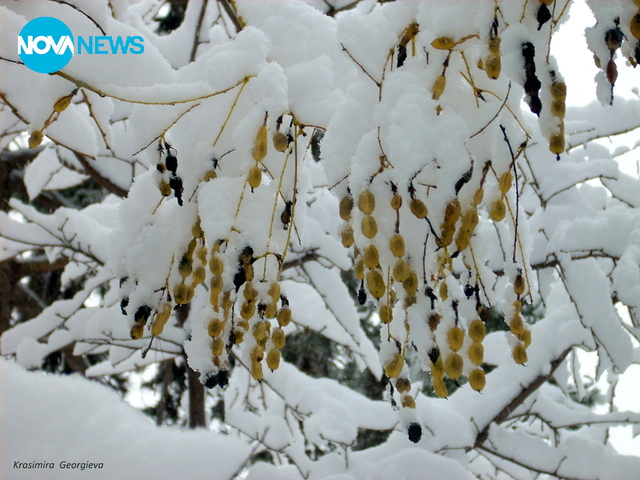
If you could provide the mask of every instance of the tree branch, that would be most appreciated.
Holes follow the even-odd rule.
[[[123,189],[112,182],[108,179],[101,175],[97,170],[92,167],[87,159],[84,155],[74,152],[77,159],[81,164],[84,169],[86,174],[88,175],[95,181],[111,193],[123,198],[127,196],[128,191]]]

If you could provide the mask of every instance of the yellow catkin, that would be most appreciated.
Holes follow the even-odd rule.
[[[499,179],[499,189],[503,195],[504,194],[505,194],[511,189],[513,181],[513,174],[509,171],[507,171],[502,174]]]
[[[219,319],[215,318],[211,320],[210,319],[208,326],[208,332],[209,336],[214,337],[218,337],[222,332],[222,330],[224,326],[224,323]]]
[[[406,261],[402,259],[398,259],[394,265],[393,270],[393,276],[396,281],[400,282],[404,282],[409,276],[411,272],[410,266]]]
[[[201,266],[198,266],[193,273],[193,282],[198,285],[203,283],[205,280],[206,275],[206,271],[205,267]]]
[[[448,391],[446,386],[442,378],[434,377],[432,379],[432,385],[434,389],[434,392],[438,397],[443,398],[447,398],[448,396]]]
[[[171,195],[172,191],[172,190],[169,184],[163,180],[162,179],[159,183],[159,188],[160,192],[163,197],[167,197]]]
[[[281,291],[281,287],[279,283],[278,282],[274,282],[270,287],[268,291],[268,294],[274,302],[277,302],[280,298]]]
[[[209,262],[209,268],[210,272],[214,275],[221,275],[223,272],[224,268],[224,264],[222,260],[218,255],[212,254],[210,259]]]
[[[455,241],[457,251],[462,251],[466,249],[470,244],[470,234],[468,230],[463,228],[459,230],[459,231]]]
[[[266,305],[266,306],[264,314],[266,318],[275,318],[277,314],[278,311],[276,302],[271,302]]]
[[[501,58],[499,54],[491,53],[487,57],[484,64],[485,68],[488,78],[494,80],[499,78],[501,71]]]
[[[553,133],[552,133],[549,139],[549,150],[553,153],[558,155],[564,152],[565,146],[564,131],[558,131]]]
[[[253,363],[257,362],[261,362],[264,357],[264,349],[261,345],[256,345],[251,351],[250,358],[252,362]]]
[[[410,272],[406,279],[402,283],[403,287],[405,291],[408,295],[416,295],[418,288],[418,278],[416,272]]]
[[[63,111],[67,109],[71,102],[71,97],[69,96],[65,96],[60,98],[55,102],[54,107],[54,111],[58,113],[62,112]]]
[[[342,228],[340,232],[341,242],[344,247],[347,248],[351,247],[355,241],[353,229],[350,224],[345,224],[343,228]]]
[[[523,343],[525,348],[528,348],[531,343],[531,331],[527,329],[524,329],[519,336],[519,338]]]
[[[554,82],[551,87],[551,93],[553,100],[559,100],[563,101],[566,99],[567,91],[565,82]]]
[[[637,12],[632,19],[630,25],[630,29],[631,33],[636,39],[640,39],[640,12]]]
[[[399,376],[403,368],[404,364],[404,357],[399,353],[395,353],[391,359],[386,363],[384,367],[385,373],[389,378],[395,378]]]
[[[521,335],[524,330],[524,323],[521,314],[517,314],[513,316],[509,322],[509,326],[510,330],[513,334],[517,336]]]
[[[494,201],[491,205],[489,211],[489,215],[491,219],[495,222],[500,222],[505,218],[506,214],[506,207],[503,200],[500,198]]]
[[[459,354],[455,353],[450,353],[446,358],[444,362],[444,369],[447,376],[452,380],[457,380],[461,376],[464,363],[463,358]]]
[[[256,134],[254,145],[252,152],[253,158],[257,161],[255,162],[260,162],[266,157],[268,144],[268,131],[266,126],[262,125],[258,130]]]
[[[464,213],[462,220],[462,227],[466,230],[471,234],[472,234],[476,227],[479,221],[479,218],[476,209],[471,209]]]
[[[447,333],[447,341],[449,346],[452,351],[456,352],[461,349],[464,341],[464,332],[458,327],[452,327]]]
[[[401,208],[403,201],[402,197],[398,194],[394,194],[390,202],[392,209],[397,210]]]
[[[480,205],[482,203],[484,195],[484,191],[482,187],[479,187],[475,192],[473,198],[473,205],[476,206]]]
[[[216,338],[213,342],[211,347],[213,355],[217,356],[221,355],[224,349],[224,341],[220,338]]]
[[[517,295],[521,295],[524,293],[525,289],[525,283],[524,279],[522,275],[518,274],[515,279],[514,282],[514,291]]]
[[[566,112],[566,104],[564,100],[554,100],[551,102],[551,106],[550,108],[552,115],[561,119],[564,119]]]
[[[269,321],[261,321],[256,323],[253,328],[252,333],[256,341],[260,342],[268,337],[269,331],[268,332],[269,325]]]
[[[255,313],[256,309],[256,303],[252,301],[244,301],[240,309],[240,315],[243,319],[248,320],[252,318]]]
[[[444,50],[448,50],[453,48],[456,46],[456,42],[450,37],[442,36],[444,37],[439,37],[432,41],[431,46],[437,49]]]
[[[443,223],[450,227],[454,226],[460,216],[461,212],[460,202],[456,199],[447,204],[445,211],[444,219]]]
[[[470,372],[469,377],[469,383],[471,388],[479,392],[483,390],[486,384],[486,380],[484,371],[479,368]]]

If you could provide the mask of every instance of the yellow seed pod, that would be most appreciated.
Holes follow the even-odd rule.
[[[216,275],[214,276],[213,276],[210,282],[210,291],[213,292],[217,293],[217,294],[221,292],[223,287],[223,279],[220,275]]]
[[[394,353],[393,357],[386,363],[384,367],[385,373],[389,378],[397,378],[400,374],[403,368],[404,364],[404,356],[399,353]]]
[[[172,194],[172,190],[169,184],[163,180],[162,179],[159,183],[159,188],[160,192],[163,197],[167,197],[171,195]]]
[[[506,171],[500,176],[499,181],[499,189],[503,195],[504,194],[505,194],[511,189],[513,181],[513,175],[510,171]]]
[[[58,113],[62,112],[63,111],[67,109],[71,102],[71,97],[69,96],[63,96],[56,101],[54,105],[54,111]]]
[[[187,251],[185,252],[184,256],[188,257],[192,257],[194,252],[197,245],[197,243],[196,239],[191,239],[188,245]]]
[[[416,303],[417,299],[416,295],[412,294],[405,294],[404,303],[404,307],[403,307],[405,310]]]
[[[457,199],[455,199],[448,203],[445,209],[444,220],[444,224],[451,227],[455,224],[460,216],[461,212],[461,208],[460,203]]]
[[[517,314],[513,316],[509,322],[509,326],[510,330],[514,335],[518,336],[522,334],[524,330],[524,323],[521,314]]]
[[[462,357],[456,353],[450,353],[446,358],[444,362],[444,369],[447,376],[452,380],[457,380],[461,376],[464,362]]]
[[[432,41],[431,45],[434,48],[442,50],[450,50],[456,46],[456,42],[450,37],[442,36],[444,37],[439,37]]]
[[[459,231],[455,241],[456,245],[456,249],[459,251],[463,251],[469,246],[470,242],[470,234],[468,230],[463,228]]]
[[[235,331],[234,332],[234,345],[238,345],[242,343],[244,340],[244,334],[245,334],[243,330],[237,330]]]
[[[436,313],[432,313],[428,318],[428,324],[429,328],[433,333],[436,330],[442,318],[440,314]]]
[[[443,281],[440,285],[439,289],[439,293],[440,299],[445,302],[448,298],[448,288],[447,283]]]
[[[500,50],[501,40],[499,36],[494,35],[490,35],[489,39],[488,44],[489,51],[495,54],[499,54]]]
[[[362,231],[365,237],[370,239],[376,236],[377,232],[378,232],[377,223],[374,217],[370,215],[365,215],[362,220]]]
[[[375,197],[371,191],[365,190],[360,195],[358,199],[358,207],[361,212],[366,215],[370,215],[374,211],[375,207]]]
[[[180,305],[188,303],[187,299],[188,297],[188,289],[187,285],[183,283],[180,283],[174,286],[173,293],[173,298],[176,304]]]
[[[201,227],[199,217],[196,222],[192,227],[192,234],[193,238],[201,238],[203,234],[203,231]]]
[[[193,282],[197,285],[198,285],[204,282],[206,275],[206,271],[205,267],[201,266],[198,266],[193,273]]]
[[[375,269],[379,264],[379,253],[377,248],[373,243],[365,248],[364,253],[364,263],[367,268],[371,269]]]
[[[275,150],[279,152],[284,152],[289,144],[288,140],[287,135],[281,132],[277,132],[273,135],[272,139]]]
[[[401,403],[404,408],[408,408],[415,409],[416,407],[416,403],[414,399],[411,395],[405,395],[402,399]]]
[[[217,338],[212,342],[211,349],[212,353],[216,356],[220,356],[222,354],[224,347],[224,342],[221,338]]]
[[[249,322],[246,320],[242,319],[238,319],[236,324],[237,324],[238,327],[244,329],[242,330],[248,331],[249,329]]]
[[[441,226],[441,237],[436,239],[436,245],[439,247],[448,247],[452,243],[455,231],[455,227],[444,223]]]
[[[402,393],[406,393],[410,391],[411,387],[411,383],[408,379],[404,378],[398,378],[396,381],[395,387],[398,392],[402,394]]]
[[[215,179],[217,178],[217,174],[214,170],[210,170],[206,172],[203,179],[205,182],[209,182],[210,180]]]
[[[439,75],[436,79],[431,89],[432,93],[432,99],[437,100],[440,98],[446,87],[446,79],[445,75]]]
[[[281,351],[276,348],[274,348],[269,351],[267,355],[267,365],[269,369],[273,371],[277,369],[279,366],[280,361],[281,357]]]
[[[527,361],[528,360],[527,356],[526,349],[523,344],[519,343],[513,348],[512,355],[512,356],[517,364],[524,365]]]
[[[179,264],[179,274],[184,278],[186,278],[190,276],[192,272],[193,263],[191,258],[186,255],[184,256],[183,256]]]
[[[214,308],[214,309],[217,313],[219,306],[219,297],[220,291],[210,290],[210,300],[209,298],[210,303]]]
[[[470,234],[472,234],[476,227],[479,221],[479,218],[476,209],[471,209],[466,211],[462,218],[462,227]]]
[[[631,33],[636,39],[640,39],[640,12],[638,12],[632,19],[630,25],[630,29]]]
[[[567,92],[567,90],[565,82],[554,82],[551,86],[551,95],[554,100],[565,101]]]
[[[35,148],[39,146],[42,142],[43,140],[43,133],[39,130],[34,130],[30,135],[28,142],[29,149],[30,148]]]
[[[447,333],[447,342],[451,350],[455,352],[459,351],[462,347],[464,340],[464,332],[458,327],[452,327]]]
[[[253,281],[254,275],[254,269],[252,264],[248,263],[243,265],[243,268],[245,273],[246,281]]]
[[[553,100],[551,103],[551,114],[561,119],[565,119],[566,109],[566,105],[564,100]]]
[[[437,378],[442,379],[444,375],[444,363],[441,357],[439,357],[435,363],[431,362],[430,365],[430,372],[433,378]]]
[[[135,340],[142,338],[144,331],[144,326],[141,324],[137,323],[131,327],[130,332],[130,337],[133,339],[137,339]]]
[[[392,209],[397,210],[401,208],[403,201],[402,197],[398,194],[394,194],[390,202]]]
[[[490,53],[487,57],[484,63],[486,73],[489,79],[495,80],[499,78],[501,71],[501,59],[500,54]]]
[[[521,313],[522,307],[522,303],[520,300],[516,300],[512,304],[515,310],[516,315],[517,314]]]
[[[473,205],[476,206],[480,205],[483,201],[484,191],[482,187],[479,187],[474,194],[473,199]]]
[[[341,218],[345,221],[349,221],[351,218],[351,214],[353,207],[353,199],[349,194],[341,199],[339,206],[339,214]]]
[[[518,274],[515,279],[514,282],[514,291],[517,295],[521,295],[524,293],[525,289],[525,282],[523,276],[520,274]]]
[[[256,303],[253,301],[244,301],[240,309],[240,314],[243,319],[248,320],[252,318],[255,313],[256,309]]]
[[[268,291],[268,294],[274,302],[277,302],[280,298],[281,291],[281,287],[279,283],[278,282],[274,282],[270,287]]]
[[[525,348],[528,348],[531,343],[531,331],[525,328],[519,336],[519,338],[523,343]]]
[[[224,327],[224,322],[219,319],[215,318],[211,320],[210,320],[208,324],[208,332],[209,336],[213,337],[217,337],[221,334]]]
[[[354,267],[356,276],[359,280],[363,280],[364,278],[365,273],[364,266],[364,262],[362,258],[361,258],[355,263]]]
[[[381,320],[382,324],[387,324],[391,322],[393,318],[393,311],[391,306],[389,305],[384,305],[380,307],[379,315]]]
[[[484,349],[483,344],[475,340],[469,347],[467,353],[468,359],[474,364],[478,366],[482,364],[484,356]]]
[[[409,265],[406,261],[402,259],[398,259],[395,264],[393,268],[393,276],[396,281],[401,282],[405,281],[409,276],[411,274],[411,270]]]
[[[469,324],[468,329],[468,336],[475,342],[481,342],[484,338],[486,334],[486,327],[483,321],[479,319],[475,319]]]
[[[484,371],[480,368],[472,370],[469,375],[469,383],[471,388],[479,392],[483,390],[486,384],[486,379]]]
[[[426,217],[428,213],[428,210],[425,204],[419,199],[412,199],[410,203],[410,210],[416,218],[422,219]]]
[[[257,162],[261,162],[266,156],[267,152],[268,137],[268,133],[266,125],[262,125],[258,130],[255,139],[254,146],[252,152],[253,157]]]
[[[262,171],[256,164],[249,169],[247,180],[251,188],[254,189],[259,187],[262,181]]]
[[[433,378],[432,381],[432,385],[434,389],[434,392],[438,397],[443,398],[447,398],[448,396],[448,391],[446,386],[442,378]]]
[[[291,321],[292,317],[292,314],[291,309],[287,308],[281,308],[277,315],[277,320],[280,327],[284,327],[288,325]]]
[[[268,337],[270,324],[268,321],[260,321],[255,324],[253,328],[252,333],[255,339],[259,342],[267,338]]]
[[[271,302],[266,305],[264,316],[268,318],[275,318],[277,314],[278,310],[276,302]]]
[[[212,274],[218,276],[222,274],[224,269],[224,264],[221,258],[217,255],[212,252],[211,257],[209,261],[209,269]]]
[[[551,152],[557,155],[563,153],[565,149],[565,144],[564,133],[561,129],[561,131],[552,133],[549,140],[549,148]]]
[[[506,214],[506,208],[504,202],[501,198],[497,198],[491,205],[489,211],[489,215],[491,219],[495,222],[500,222],[505,218]]]
[[[350,224],[345,224],[341,230],[340,233],[341,238],[341,242],[345,248],[351,247],[355,242],[353,229]]]
[[[256,345],[251,351],[250,357],[252,362],[261,362],[264,357],[264,349],[261,345]]]
[[[394,256],[399,258],[405,255],[405,245],[404,238],[399,234],[394,234],[391,238],[389,242],[389,248],[391,252]]]
[[[198,250],[196,254],[196,256],[202,265],[205,265],[207,261],[208,250],[205,246],[201,246]]]
[[[251,364],[250,371],[251,375],[255,380],[260,381],[262,380],[263,376],[263,371],[262,364],[259,362],[252,362]]]
[[[368,272],[366,276],[366,281],[367,287],[372,296],[377,299],[381,298],[385,292],[385,285],[384,280],[381,274],[377,270],[373,270]]]
[[[271,338],[275,347],[279,349],[283,348],[285,345],[286,339],[284,331],[280,328],[275,328],[271,334]]]
[[[153,336],[159,336],[162,332],[164,328],[170,317],[172,308],[171,309],[171,304],[167,303],[162,308],[157,314],[153,322],[151,332]]]
[[[193,298],[195,293],[195,289],[193,285],[189,285],[187,286],[186,303],[189,303]]]
[[[418,278],[415,272],[410,272],[409,274],[402,283],[403,287],[405,291],[408,295],[415,295],[418,289]]]

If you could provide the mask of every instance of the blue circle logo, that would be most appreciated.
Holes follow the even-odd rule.
[[[23,63],[31,69],[39,73],[53,73],[65,67],[74,55],[74,45],[71,31],[64,22],[52,17],[39,17],[28,22],[19,33],[18,42],[18,53]]]

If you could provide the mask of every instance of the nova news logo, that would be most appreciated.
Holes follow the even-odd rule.
[[[52,17],[39,17],[27,23],[20,32],[18,38],[18,53],[23,63],[30,69],[39,73],[53,73],[65,67],[76,53],[81,54],[140,54],[144,52],[143,37],[139,36],[116,37],[110,36],[79,36],[74,39],[72,32],[64,22]]]

